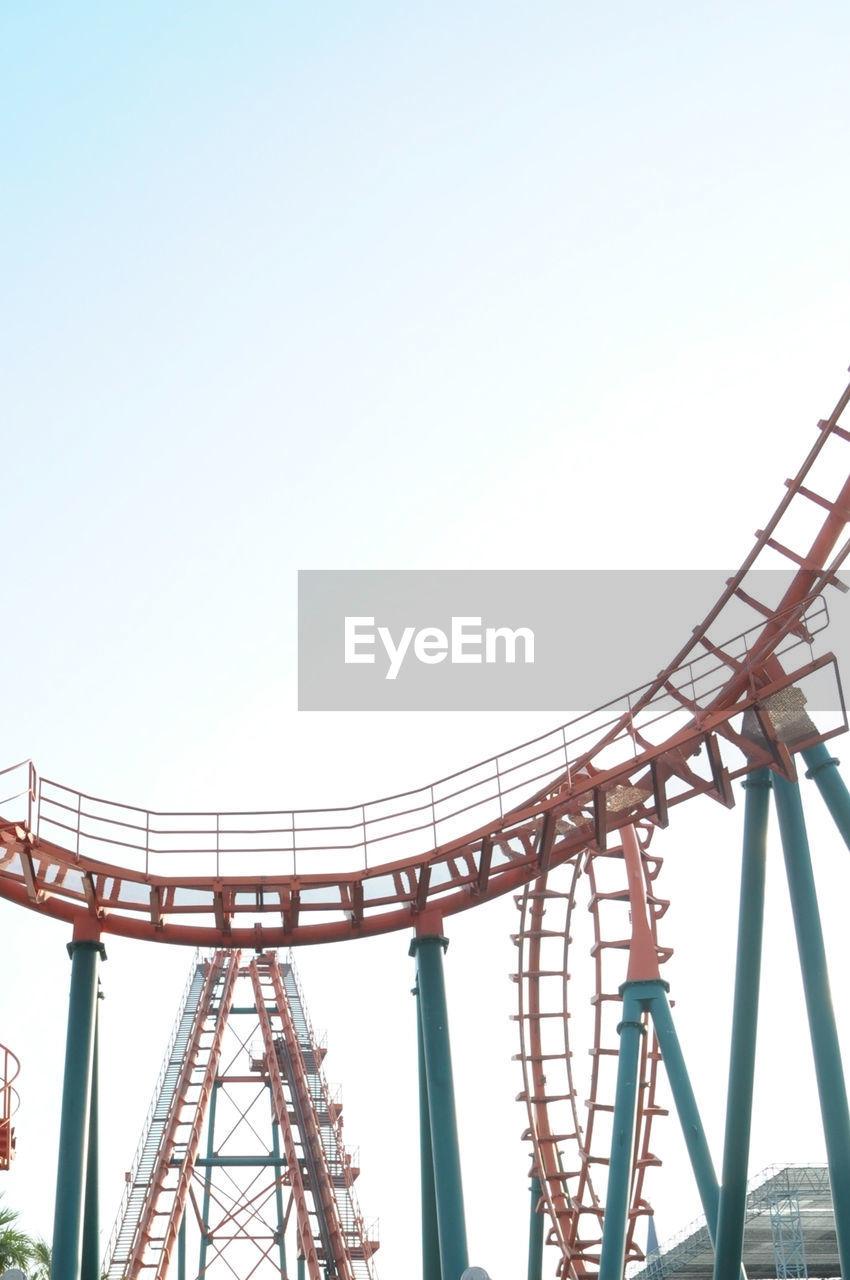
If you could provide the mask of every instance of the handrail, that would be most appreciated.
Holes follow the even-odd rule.
[[[564,775],[587,754],[587,741],[596,741],[613,726],[620,726],[619,740],[632,743],[636,727],[645,736],[648,730],[685,715],[694,698],[683,690],[696,690],[698,704],[707,704],[724,686],[728,664],[708,653],[668,675],[668,683],[678,675],[682,677],[677,692],[665,686],[653,702],[646,702],[643,685],[524,743],[417,788],[364,803],[328,808],[239,811],[167,811],[114,802],[42,777],[37,808],[37,835],[49,838],[57,830],[85,841],[145,855],[147,871],[153,870],[152,860],[179,855],[241,855],[275,853],[308,855],[323,852],[359,852],[364,869],[367,850],[437,829],[486,805],[507,812],[520,801]],[[808,638],[826,628],[829,616],[824,600],[815,600],[805,620]],[[761,629],[755,626],[724,644],[725,654],[745,658],[750,639]],[[780,652],[783,657],[800,647],[811,648],[809,639],[791,635]],[[619,712],[624,704],[644,709],[634,725]],[[258,843],[261,836],[278,838]],[[257,820],[278,818],[271,824]]]
[[[106,930],[172,941],[243,945],[329,940],[406,926],[422,910],[450,913],[521,885],[542,865],[571,856],[582,840],[604,841],[606,828],[642,818],[664,822],[668,806],[707,791],[730,804],[729,780],[765,763],[792,770],[788,752],[824,740],[848,726],[833,655],[814,656],[813,638],[829,618],[822,595],[850,551],[850,541],[839,541],[850,520],[849,431],[837,424],[850,399],[848,385],[766,526],[718,600],[671,662],[644,685],[521,745],[424,786],[367,803],[320,809],[203,813],[164,812],[107,801],[36,775],[30,761],[17,798],[28,792],[27,815],[0,813],[0,895],[66,920],[94,914]],[[831,662],[840,702],[838,720],[819,730],[803,710],[806,679]],[[779,602],[761,601],[749,574],[766,563],[784,564],[791,581]],[[795,701],[806,730],[787,745],[775,737],[765,699],[786,710]],[[730,642],[715,634],[731,603],[756,620]],[[735,728],[732,719],[749,707],[751,720],[768,729],[754,740]],[[813,513],[819,531],[801,548],[800,518]],[[713,778],[695,772],[689,761],[704,748]],[[817,461],[829,493],[804,485]],[[267,912],[266,921],[233,931],[234,919]],[[720,756],[720,741],[740,758],[732,768]],[[833,496],[832,477],[847,477]],[[306,924],[301,912],[319,912]],[[842,450],[840,460],[824,450]]]

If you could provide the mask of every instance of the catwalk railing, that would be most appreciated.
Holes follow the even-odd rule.
[[[850,550],[844,531],[850,522],[849,431],[838,424],[850,397],[848,386],[829,419],[818,424],[819,435],[743,564],[673,659],[647,684],[512,750],[418,788],[366,803],[332,808],[203,813],[162,811],[107,801],[37,775],[29,761],[5,772],[9,801],[0,805],[0,895],[67,920],[94,916],[102,930],[183,943],[263,946],[338,939],[407,926],[424,909],[446,914],[517,887],[592,841],[604,847],[606,832],[643,819],[666,825],[668,807],[705,793],[730,804],[729,780],[766,764],[792,774],[791,754],[846,729],[846,715],[834,658],[813,647],[828,618],[824,594]],[[788,582],[776,593],[757,572],[782,566]],[[805,707],[831,708],[816,727]]]
[[[731,662],[745,664],[748,648],[761,629],[754,627],[724,645],[724,659],[707,653],[671,673],[664,688],[647,701],[645,685],[516,747],[422,787],[362,804],[336,808],[242,812],[192,812],[156,811],[104,800],[37,776],[30,761],[16,767],[29,781],[16,795],[28,797],[28,818],[37,838],[70,850],[75,858],[108,859],[115,866],[145,878],[160,871],[209,881],[223,876],[320,875],[345,870],[366,872],[437,849],[470,829],[500,822],[534,796],[586,766],[588,748],[605,739],[605,747],[593,755],[597,770],[640,758],[642,748],[669,740],[722,692]],[[777,654],[791,670],[808,669],[815,663],[813,638],[829,624],[825,601],[815,600],[805,620],[805,634],[786,636]],[[835,708],[843,707],[837,679],[831,692]],[[834,670],[828,661],[822,665],[827,676]]]

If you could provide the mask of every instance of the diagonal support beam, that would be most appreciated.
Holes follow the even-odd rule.
[[[838,769],[839,760],[832,756],[823,742],[801,751],[807,767],[806,776],[814,781],[846,845],[850,849],[850,793]]]

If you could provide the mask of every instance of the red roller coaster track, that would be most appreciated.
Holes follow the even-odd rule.
[[[15,1138],[12,1118],[17,1108],[17,1090],[12,1086],[20,1071],[20,1063],[16,1056],[5,1046],[0,1045],[0,1171],[8,1171],[15,1153]]]
[[[520,887],[590,846],[604,849],[609,835],[634,822],[666,826],[669,808],[701,793],[731,805],[730,780],[765,764],[793,774],[791,753],[845,729],[845,724],[820,732],[803,709],[810,680],[838,677],[831,654],[814,657],[813,638],[823,619],[821,597],[849,551],[844,533],[850,520],[849,431],[839,423],[850,397],[848,386],[829,418],[819,423],[817,438],[774,513],[714,607],[660,674],[640,689],[509,752],[405,794],[338,809],[199,814],[164,813],[96,798],[38,776],[29,761],[5,770],[16,812],[0,826],[0,896],[73,924],[81,936],[115,933],[162,942],[260,948],[349,939],[430,922]],[[779,564],[794,571],[780,600],[759,599],[752,571]],[[732,607],[746,609],[752,624],[731,642],[725,633]]]

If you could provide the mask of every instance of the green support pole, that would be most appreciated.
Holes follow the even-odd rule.
[[[746,793],[735,983],[723,1161],[715,1246],[714,1280],[737,1280],[741,1271],[747,1190],[747,1180],[752,1111],[764,912],[766,841],[771,783],[770,772],[761,768],[743,783]]]
[[[211,1202],[211,1187],[212,1171],[204,1178],[204,1191],[202,1203],[202,1209],[201,1234],[199,1252],[199,1275],[203,1277],[206,1273],[209,1238],[209,1222]],[[211,1168],[214,1162],[214,1139],[217,1095],[220,1085],[218,1081],[214,1081],[210,1096],[207,1139],[207,1163]]]
[[[660,979],[652,985],[655,989],[651,997],[650,1010],[656,1035],[666,1070],[671,1091],[712,1241],[716,1240],[718,1192],[718,1183],[712,1159],[666,994],[666,984]]]
[[[98,1048],[99,1042],[98,1026],[100,993],[96,1004],[91,1076],[91,1095],[89,1123],[82,1247],[81,1280],[101,1280],[101,1267],[99,1212],[99,1137],[98,1130],[99,1090]]]
[[[850,849],[850,794],[838,770],[839,761],[830,755],[825,743],[820,743],[803,751],[802,755],[807,767],[806,776],[814,780],[831,814],[846,845]]]
[[[305,1259],[303,1255],[299,1255],[297,1259],[297,1280],[305,1280]]]
[[[826,1146],[841,1271],[842,1276],[850,1276],[850,1115],[838,1037],[830,991],[823,935],[803,811],[798,786],[777,775],[774,781],[774,791],[784,853],[810,1029]]]
[[[545,1223],[543,1214],[537,1211],[542,1192],[541,1182],[537,1176],[532,1176],[530,1186],[530,1212],[527,1280],[542,1280],[544,1229]]]
[[[68,947],[71,958],[71,980],[60,1130],[52,1259],[52,1280],[81,1280],[83,1233],[83,1212],[88,1150],[99,960],[104,954],[102,945],[95,941],[74,941]]]
[[[420,1000],[418,988],[414,988],[413,994],[416,999],[419,1096],[421,1207],[422,1267],[423,1280],[441,1280],[441,1271],[435,1183],[428,1097],[426,1064]]]
[[[277,1166],[275,1193],[276,1202],[279,1263],[282,1277],[287,1274],[284,1229],[284,1217],[283,1198],[281,1181],[282,1171],[280,1167],[280,1150],[279,1127],[277,1121],[273,1119],[272,1124],[272,1153]]]
[[[646,1032],[641,1020],[642,1006],[633,989],[646,984],[626,982],[621,988],[623,999],[622,1019],[618,1028],[620,1040],[613,1119],[612,1140],[598,1280],[622,1280],[624,1273],[638,1097],[638,1083],[641,1041]]]
[[[448,940],[440,936],[417,937],[411,945],[410,951],[416,958],[418,991],[425,1062],[441,1269],[441,1280],[458,1280],[468,1265],[468,1256],[446,1001],[442,957]]]
[[[185,1210],[178,1229],[177,1246],[178,1274],[177,1280],[186,1280],[186,1221]]]

